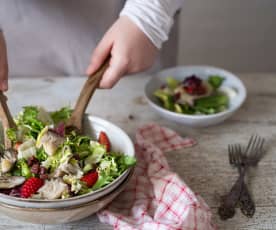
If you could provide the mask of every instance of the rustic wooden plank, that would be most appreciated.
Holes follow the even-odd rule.
[[[10,218],[5,216],[6,215],[0,214],[0,230],[6,230],[4,229],[15,230],[19,230],[17,229],[26,230],[32,229],[39,230],[44,230],[44,226],[42,225],[32,224],[19,221]]]
[[[140,76],[123,79],[112,91],[106,90],[97,91],[91,103],[88,108],[88,112],[107,119],[122,127],[134,139],[135,130],[140,126],[150,122],[155,122],[172,128],[184,135],[194,136],[198,143],[195,147],[175,152],[165,153],[170,165],[191,188],[202,196],[211,208],[215,221],[221,229],[275,229],[276,201],[276,141],[276,108],[275,104],[276,94],[276,74],[242,74],[241,77],[248,89],[248,98],[244,105],[234,116],[224,123],[217,126],[199,129],[188,128],[163,119],[149,108],[143,96],[143,88],[149,77],[138,75]],[[251,219],[247,219],[239,213],[232,219],[228,221],[220,221],[216,213],[221,195],[228,191],[238,175],[236,170],[230,167],[227,158],[227,144],[238,142],[246,144],[252,133],[257,133],[267,138],[269,148],[265,156],[256,169],[250,171],[249,186],[257,206],[256,215]],[[52,110],[68,104],[73,105],[81,86],[85,79],[73,78],[50,78],[45,80],[39,79],[32,79],[32,84],[25,80],[11,80],[8,94],[11,110],[14,114],[20,111],[22,106],[28,104],[40,104]],[[16,221],[0,215],[0,229],[62,229],[112,229],[106,225],[99,223],[95,215],[78,222],[61,225],[32,225]]]
[[[194,147],[176,152],[167,154],[167,158],[171,166],[191,188],[203,196],[207,203],[213,207],[218,207],[219,197],[227,192],[238,176],[237,170],[230,167],[228,162],[227,147],[227,143],[234,143],[238,142],[246,144],[250,134],[256,131],[270,142],[268,151],[260,163],[258,167],[250,170],[249,181],[250,190],[253,190],[253,195],[257,205],[266,206],[275,205],[276,177],[275,179],[276,171],[276,143],[272,141],[276,136],[276,130],[274,126],[270,127],[269,126],[259,127],[259,124],[255,129],[247,131],[247,125],[237,124],[232,124],[232,122],[225,124],[223,129],[215,132],[209,129],[207,130],[201,130],[200,135],[194,135],[197,137],[198,145]],[[254,128],[254,124],[250,126]]]
[[[226,221],[221,221],[216,215],[214,219],[217,224],[218,228],[218,229],[227,230],[275,230],[276,228],[276,208],[274,207],[257,207],[256,209],[256,213],[253,218],[247,218],[242,215],[238,209],[235,216],[235,217],[231,219]],[[216,209],[212,209],[213,212],[216,212]]]
[[[45,229],[44,230],[84,230],[89,230],[93,229],[102,230],[108,230],[113,228],[105,224],[100,223],[95,215],[92,216],[84,219],[83,220],[71,223],[58,225],[45,225]]]

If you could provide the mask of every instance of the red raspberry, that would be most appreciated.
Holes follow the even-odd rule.
[[[98,179],[98,173],[96,171],[92,171],[83,176],[80,180],[84,182],[85,182],[88,187],[92,187],[96,182]]]
[[[98,142],[106,147],[106,150],[108,153],[111,149],[111,144],[107,135],[105,132],[101,131],[99,135]]]
[[[33,177],[25,181],[21,188],[21,197],[24,198],[28,198],[32,196],[33,194],[37,192],[39,188],[43,186],[44,182],[42,179]]]

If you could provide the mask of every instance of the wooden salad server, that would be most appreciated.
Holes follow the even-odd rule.
[[[0,119],[2,122],[2,124],[4,132],[4,143],[5,149],[11,149],[12,147],[12,143],[9,139],[6,134],[6,130],[10,128],[16,128],[16,125],[10,112],[7,103],[7,98],[0,90]]]
[[[0,189],[10,189],[20,185],[26,180],[25,177],[21,176],[14,176],[7,174],[11,170],[17,159],[17,151],[14,150],[12,145],[12,141],[8,138],[6,133],[7,129],[12,128],[16,128],[16,125],[10,112],[7,103],[7,97],[2,93],[4,92],[0,91],[0,120],[1,120],[4,133],[4,148],[3,153],[1,150],[0,157],[0,163],[1,167],[0,174]]]
[[[98,87],[104,73],[108,67],[109,66],[110,56],[109,56],[102,65],[95,73],[88,77],[81,91],[71,116],[67,122],[66,123],[65,128],[66,132],[69,131],[74,130],[79,133],[82,133],[83,129],[83,117],[86,109],[89,103],[91,98],[95,91]]]

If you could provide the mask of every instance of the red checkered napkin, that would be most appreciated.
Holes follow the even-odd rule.
[[[98,216],[101,222],[112,225],[116,229],[148,229],[153,230],[157,229],[172,230],[180,229],[203,230],[215,229],[211,222],[211,213],[209,208],[202,198],[198,196],[180,179],[178,175],[170,171],[168,164],[163,152],[189,147],[195,144],[195,141],[189,138],[183,138],[173,131],[155,124],[150,124],[139,129],[136,135],[136,155],[138,162],[134,174],[126,188],[107,208],[99,212]]]

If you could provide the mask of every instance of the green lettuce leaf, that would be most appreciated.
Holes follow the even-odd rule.
[[[6,130],[6,134],[9,139],[14,142],[17,140],[17,136],[16,129],[14,128],[9,128]]]
[[[24,109],[23,110],[19,115],[16,120],[17,127],[18,126],[24,126],[27,130],[25,134],[25,136],[34,138],[35,139],[36,139],[41,130],[45,127],[45,123],[44,125],[42,121],[41,122],[38,118],[39,109],[37,107],[33,106],[27,106],[22,108]]]
[[[93,185],[92,190],[94,191],[103,187],[111,183],[114,179],[112,176],[107,174],[103,171],[101,172],[99,172],[98,178],[97,182]]]
[[[57,124],[61,122],[66,122],[70,117],[72,113],[72,109],[71,109],[68,107],[64,107],[59,110],[51,113],[50,114],[50,115],[54,122],[54,124]]]
[[[93,187],[91,189],[96,190],[108,184],[109,184],[119,176],[126,170],[132,166],[136,165],[136,160],[134,157],[128,156],[118,153],[111,152],[106,155],[101,159],[98,169],[99,176],[97,181]]]
[[[211,75],[210,77],[209,75],[208,82],[214,89],[218,89],[222,84],[224,80],[224,78],[217,75]]]
[[[159,89],[154,92],[154,96],[158,98],[161,103],[163,107],[169,110],[174,110],[174,105],[173,96],[164,91],[160,89]]]
[[[227,95],[223,94],[218,94],[214,95],[202,98],[195,100],[195,109],[200,112],[206,114],[211,114],[216,113],[222,111],[222,108],[227,108],[229,103],[229,99]]]
[[[14,175],[21,176],[25,176],[23,177],[29,178],[33,176],[33,175],[30,168],[29,167],[26,160],[22,158],[23,159],[18,160],[16,163],[12,173]]]
[[[42,148],[38,149],[37,148],[36,158],[37,158],[39,162],[45,161],[46,160],[48,156],[44,149]]]
[[[167,86],[172,90],[173,90],[181,83],[179,81],[172,77],[167,77],[166,80]]]

